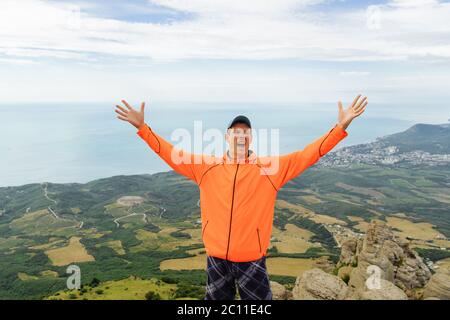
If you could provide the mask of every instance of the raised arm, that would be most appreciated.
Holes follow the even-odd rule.
[[[133,108],[124,100],[121,100],[125,107],[116,104],[116,111],[119,115],[118,118],[131,124],[137,129],[137,135],[142,138],[153,151],[157,154],[176,172],[192,180],[198,184],[204,171],[205,163],[201,155],[195,155],[176,148],[173,145],[157,134],[144,122],[144,115],[145,103],[142,103],[139,112]]]
[[[279,157],[278,169],[276,173],[272,178],[277,189],[281,188],[285,184],[290,180],[298,176],[309,167],[316,163],[319,159],[330,151],[342,140],[348,135],[346,130],[350,123],[357,117],[364,112],[365,108],[368,104],[367,97],[361,98],[361,94],[355,98],[355,100],[345,111],[341,102],[338,103],[339,110],[338,123],[325,134],[311,143],[307,145],[304,149],[285,155]]]

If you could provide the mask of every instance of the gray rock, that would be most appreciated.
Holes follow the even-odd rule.
[[[364,300],[407,300],[408,298],[404,291],[387,280],[381,279],[380,282],[380,288],[374,289],[368,289],[366,286],[366,290],[359,293],[359,299]]]
[[[387,226],[385,222],[378,220],[372,220],[367,229],[366,234],[360,245],[356,240],[345,244],[338,265],[345,265],[352,261],[357,261],[357,266],[351,271],[349,283],[349,290],[348,296],[351,298],[357,298],[360,292],[365,291],[365,282],[371,275],[368,271],[369,266],[375,266],[379,268],[379,277],[392,283],[403,290],[412,297],[414,296],[414,291],[419,288],[423,288],[431,276],[431,272],[418,254],[409,247],[409,243],[405,240],[395,237],[391,229]]]
[[[289,298],[289,294],[285,287],[279,283],[278,283],[274,281],[270,281],[270,285],[272,293],[273,299],[274,300],[286,300]]]
[[[450,270],[445,268],[440,268],[431,278],[425,287],[423,294],[423,299],[431,299],[450,300]]]
[[[338,277],[327,273],[320,269],[316,268],[305,272],[304,272],[302,276],[297,278],[293,291],[293,300],[342,300],[346,297],[347,291],[347,284]]]

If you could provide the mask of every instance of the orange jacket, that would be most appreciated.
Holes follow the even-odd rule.
[[[138,130],[137,134],[175,171],[194,181],[199,186],[200,195],[202,230],[202,238],[208,255],[236,262],[253,261],[266,255],[270,242],[273,220],[274,209],[277,193],[284,184],[299,175],[337,145],[348,134],[342,127],[337,124],[324,135],[308,145],[302,150],[279,156],[257,157],[254,153],[242,163],[230,162],[228,156],[218,157],[192,154],[176,148],[152,130],[144,123]],[[187,161],[178,161],[174,154],[181,156]]]

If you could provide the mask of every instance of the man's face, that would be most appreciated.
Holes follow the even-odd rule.
[[[239,147],[244,148],[246,153],[252,141],[252,136],[251,129],[246,124],[240,123],[234,124],[234,126],[227,130],[226,136],[226,140],[229,146],[229,150],[235,150]]]

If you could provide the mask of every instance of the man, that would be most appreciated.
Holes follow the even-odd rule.
[[[191,154],[174,148],[171,144],[156,133],[144,121],[144,102],[139,111],[132,108],[126,101],[122,100],[123,106],[117,105],[118,118],[131,124],[138,129],[137,134],[173,169],[196,183],[200,190],[200,196],[202,229],[201,233],[207,255],[207,282],[205,299],[234,299],[237,285],[241,299],[273,299],[266,268],[266,255],[270,242],[273,220],[274,208],[277,192],[290,180],[298,176],[332,149],[349,134],[345,131],[353,120],[363,113],[368,103],[367,97],[358,95],[345,111],[340,101],[338,105],[338,122],[324,135],[308,145],[302,150],[279,156],[259,157],[249,149],[251,141],[251,122],[246,116],[238,116],[229,124],[226,137],[229,147],[226,153],[221,157]]]

